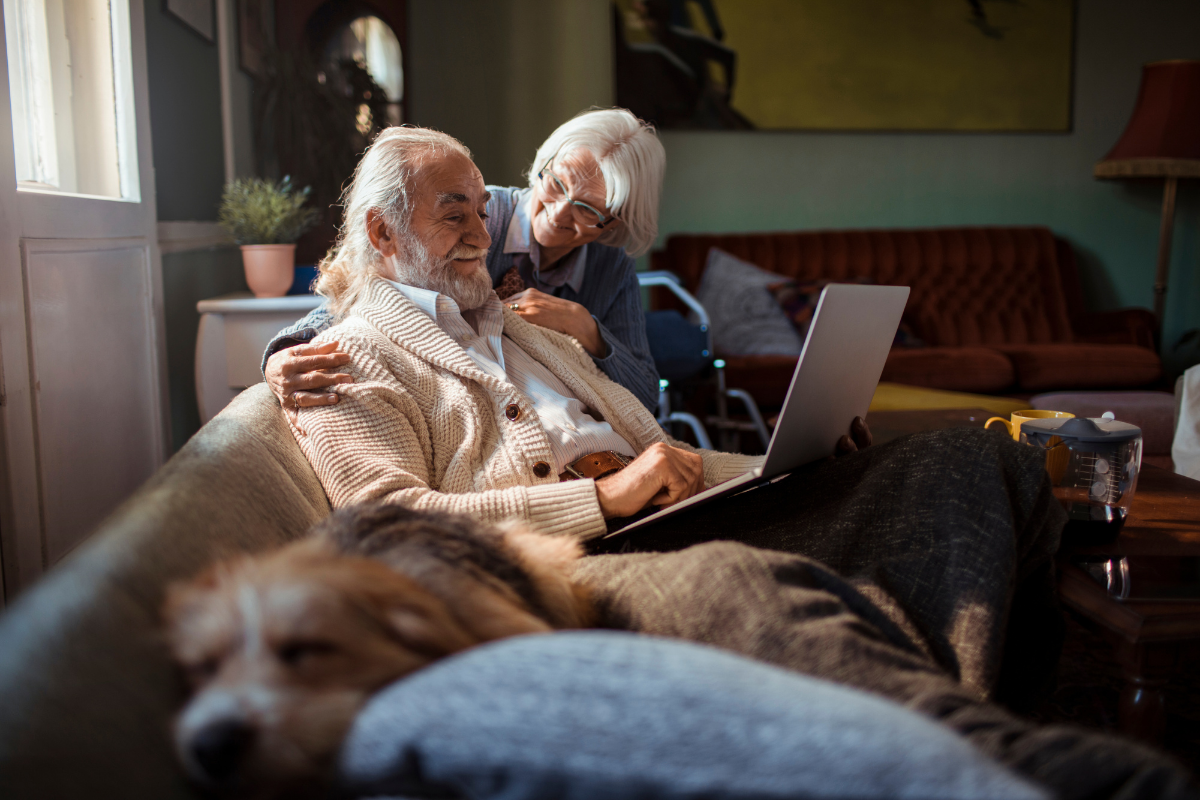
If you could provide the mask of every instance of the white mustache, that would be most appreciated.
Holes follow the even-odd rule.
[[[460,244],[454,247],[447,255],[447,260],[462,260],[485,259],[488,252],[488,250]]]

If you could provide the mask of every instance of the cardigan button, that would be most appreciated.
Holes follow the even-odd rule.
[[[519,405],[515,404],[509,404],[505,410],[506,417],[511,421],[516,421],[519,419],[521,412]]]
[[[544,478],[550,475],[551,471],[551,468],[549,464],[545,462],[539,461],[533,465],[533,472],[536,477],[540,478]]]

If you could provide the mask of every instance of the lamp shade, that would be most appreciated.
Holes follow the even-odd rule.
[[[1173,60],[1146,64],[1143,68],[1142,80],[1134,110],[1124,132],[1114,147],[1095,167],[1095,177],[1200,177],[1200,60]]]

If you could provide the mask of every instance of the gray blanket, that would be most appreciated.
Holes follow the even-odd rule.
[[[706,642],[771,663],[883,695],[944,722],[997,760],[1044,783],[1064,798],[1193,796],[1187,773],[1165,757],[1126,740],[1063,726],[1036,727],[992,700],[1002,699],[1012,707],[1033,702],[1052,682],[1061,640],[1061,616],[1055,600],[1053,560],[1065,516],[1050,492],[1039,453],[989,432],[959,429],[918,435],[799,471],[771,486],[712,503],[624,539],[603,540],[581,564],[578,576],[592,587],[607,626]]]

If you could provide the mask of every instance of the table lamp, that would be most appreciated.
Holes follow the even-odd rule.
[[[1144,64],[1141,83],[1135,107],[1124,132],[1114,147],[1094,168],[1094,177],[1108,179],[1165,178],[1158,255],[1154,291],[1154,311],[1157,323],[1159,347],[1163,349],[1162,332],[1177,183],[1180,178],[1200,178],[1200,60],[1172,60]]]

